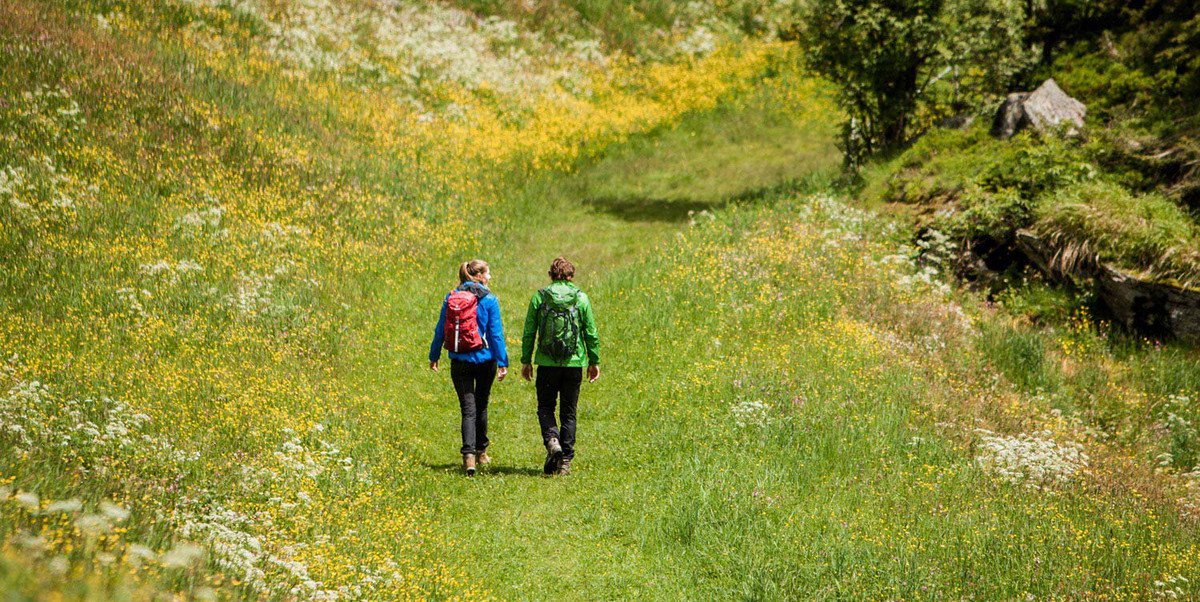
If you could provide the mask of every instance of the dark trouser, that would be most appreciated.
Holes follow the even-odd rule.
[[[563,450],[563,459],[572,459],[574,455],[574,446],[576,434],[576,414],[578,399],[583,373],[583,368],[538,366],[536,375],[537,411],[544,444],[552,437],[558,438]],[[555,406],[559,404],[559,417],[561,421],[561,427],[555,422]]]
[[[462,447],[461,454],[479,454],[485,451],[489,443],[487,435],[487,412],[489,395],[497,370],[496,362],[492,361],[478,364],[451,360],[451,377],[460,402]]]

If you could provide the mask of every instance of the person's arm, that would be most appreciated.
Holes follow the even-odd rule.
[[[430,368],[436,371],[438,362],[439,362],[444,341],[444,327],[446,316],[447,303],[444,299],[441,309],[439,317],[435,328],[434,335],[429,354]]]
[[[584,294],[580,304],[580,314],[582,321],[583,330],[582,334],[583,338],[589,366],[599,366],[600,362],[600,357],[599,353],[600,343],[592,309],[589,299]]]
[[[509,363],[503,331],[502,321],[499,303],[497,297],[491,296],[488,311],[488,320],[487,331],[488,343],[497,362],[497,366],[501,368],[507,367]]]
[[[532,373],[531,367],[537,330],[537,313],[541,303],[541,296],[540,292],[535,292],[528,305],[523,331],[521,353],[522,377],[526,380],[530,380]]]

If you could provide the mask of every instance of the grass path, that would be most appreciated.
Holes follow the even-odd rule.
[[[472,480],[462,477],[458,449],[458,409],[447,373],[429,373],[424,360],[438,302],[452,284],[452,265],[382,304],[394,313],[375,322],[395,329],[377,334],[379,340],[396,342],[364,374],[391,374],[370,395],[402,406],[410,427],[395,437],[425,477],[414,485],[414,494],[428,504],[440,529],[458,541],[450,563],[465,563],[472,580],[504,599],[592,599],[681,598],[698,589],[693,576],[704,574],[704,568],[649,544],[648,531],[658,519],[655,491],[669,482],[687,450],[666,442],[687,439],[680,426],[664,421],[659,402],[672,386],[672,369],[637,351],[648,347],[646,322],[630,323],[630,304],[659,303],[635,291],[645,256],[675,236],[688,222],[683,208],[698,210],[719,206],[723,199],[710,194],[716,181],[727,197],[745,195],[825,166],[836,159],[828,133],[813,128],[796,140],[797,131],[753,114],[734,123],[701,117],[661,136],[647,139],[575,175],[528,183],[505,222],[513,225],[495,241],[485,241],[477,254],[492,263],[494,289],[501,300],[511,361],[510,378],[494,387],[489,419],[493,463]],[[578,453],[573,476],[565,479],[544,479],[533,386],[519,377],[520,330],[528,297],[543,284],[549,260],[560,253],[573,259],[580,271],[577,281],[594,299],[602,339],[603,375],[596,384],[584,383],[579,410]],[[795,153],[776,153],[774,162],[750,161],[751,150],[765,144],[796,149]],[[680,169],[655,162],[661,152],[683,162],[687,177],[663,177],[664,170]],[[695,154],[697,139],[718,152]],[[593,203],[598,198],[617,206]]]
[[[647,558],[638,524],[645,521],[644,508],[633,502],[647,483],[660,482],[673,464],[672,450],[662,445],[663,426],[638,417],[652,415],[649,383],[656,371],[635,354],[643,334],[622,325],[622,271],[674,232],[677,225],[631,223],[560,200],[550,214],[563,221],[559,227],[533,228],[511,246],[481,251],[493,264],[494,287],[502,302],[512,367],[509,378],[495,386],[489,416],[493,463],[474,479],[462,478],[457,447],[458,409],[446,373],[431,374],[422,361],[432,323],[428,314],[398,317],[392,324],[418,323],[416,344],[405,346],[402,364],[417,372],[389,382],[387,396],[412,405],[412,430],[401,435],[410,454],[426,468],[428,478],[421,486],[441,528],[455,537],[474,581],[489,586],[504,585],[495,592],[505,599],[547,599],[554,594],[542,589],[550,584],[569,585],[578,599],[637,598],[648,588],[661,598],[685,594],[687,584],[652,578],[664,559]],[[603,345],[603,376],[596,384],[585,384],[581,395],[576,473],[566,480],[541,477],[542,452],[532,385],[519,377],[520,329],[528,296],[539,287],[550,258],[562,253],[574,259],[581,270],[578,282],[595,297]]]

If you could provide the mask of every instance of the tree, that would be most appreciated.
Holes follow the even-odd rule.
[[[1023,63],[1021,48],[1023,10],[1017,0],[814,0],[802,12],[799,35],[809,67],[838,85],[840,100],[850,119],[843,126],[842,146],[849,166],[855,166],[868,155],[901,147],[915,134],[946,113],[971,105],[978,97],[1004,90],[1007,80]]]

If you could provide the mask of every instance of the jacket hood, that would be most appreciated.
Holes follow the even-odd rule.
[[[473,281],[469,281],[462,284],[455,290],[459,290],[471,292],[481,299],[490,294],[490,290],[482,284]]]
[[[542,288],[545,301],[555,307],[569,307],[576,303],[580,290],[577,286],[567,281],[556,281],[543,289]]]

